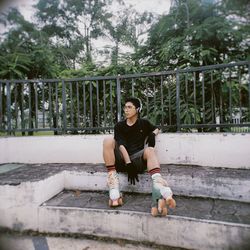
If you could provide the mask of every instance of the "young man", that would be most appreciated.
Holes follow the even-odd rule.
[[[162,177],[160,173],[160,166],[154,149],[155,143],[155,136],[159,133],[159,129],[155,126],[151,124],[148,120],[139,118],[142,107],[140,100],[137,98],[132,97],[127,99],[126,98],[124,109],[126,119],[117,123],[114,128],[114,138],[105,138],[103,144],[103,156],[106,167],[108,171],[109,201],[109,205],[113,207],[122,205],[122,198],[120,194],[118,172],[128,172],[128,181],[135,186],[135,181],[139,182],[138,173],[143,173],[146,169],[152,178],[152,204],[151,213],[153,216],[160,215],[167,216],[167,205],[171,208],[175,208],[175,201],[172,197],[173,194],[166,181]],[[145,147],[145,141],[147,145]]]

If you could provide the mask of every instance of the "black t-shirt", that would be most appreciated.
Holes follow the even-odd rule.
[[[128,152],[129,156],[143,149],[144,147],[145,140],[148,135],[157,128],[157,127],[151,124],[148,120],[144,119],[138,118],[136,122],[136,123],[131,126],[127,125],[126,120],[117,123],[114,128],[114,137],[119,146],[122,145],[125,147]]]

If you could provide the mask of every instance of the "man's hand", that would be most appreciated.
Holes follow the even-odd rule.
[[[126,163],[128,174],[128,182],[131,182],[129,183],[135,185],[135,179],[138,183],[139,182],[137,170],[133,163],[132,162],[127,164]]]
[[[151,132],[148,137],[147,141],[145,142],[147,143],[149,147],[154,147],[155,145],[155,135],[156,137],[155,133]]]

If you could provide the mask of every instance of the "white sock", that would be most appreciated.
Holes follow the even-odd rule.
[[[151,177],[154,181],[155,177],[160,176],[162,175],[160,173],[156,173],[151,176]]]
[[[111,200],[115,200],[119,198],[120,198],[120,194],[118,189],[111,189],[109,193],[110,197]]]

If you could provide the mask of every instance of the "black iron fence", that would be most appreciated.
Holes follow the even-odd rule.
[[[142,116],[146,117],[165,131],[170,131],[174,132],[187,131],[217,132],[221,131],[250,132],[250,61],[174,70],[162,72],[125,75],[121,75],[109,77],[87,77],[75,79],[0,80],[0,131],[8,134],[17,132],[54,131],[58,133],[100,133],[112,130],[115,123],[123,117],[122,106],[125,98],[129,96],[135,96],[140,98],[143,104]]]

